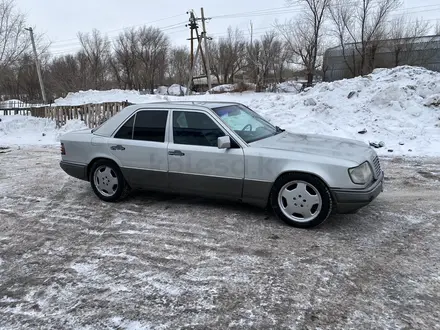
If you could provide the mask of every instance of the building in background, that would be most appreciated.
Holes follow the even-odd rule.
[[[409,38],[381,40],[371,42],[367,47],[366,56],[364,63],[364,67],[361,71],[361,58],[359,54],[361,48],[360,44],[348,44],[331,48],[325,51],[322,70],[323,70],[323,81],[333,81],[348,78],[352,78],[361,74],[362,71],[366,74],[370,73],[377,68],[391,68],[403,65],[420,66],[435,71],[440,71],[440,34],[433,36],[429,36]]]

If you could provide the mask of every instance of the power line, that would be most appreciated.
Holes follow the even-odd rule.
[[[76,46],[81,48],[81,44],[77,38],[76,42],[60,45],[51,46],[51,49],[55,48],[55,51],[51,54],[55,55],[58,53],[63,53],[67,50],[57,48],[67,48],[71,49],[71,48]],[[171,31],[174,30],[179,29],[183,29],[186,22],[186,21],[163,27],[157,27],[163,32]],[[109,41],[112,42],[118,39],[119,35],[115,35],[115,36],[108,37]]]
[[[287,6],[270,8],[237,13],[226,14],[222,15],[212,16],[211,19],[222,19],[247,18],[272,15],[270,16],[286,15],[286,14],[303,12],[305,8],[301,5],[296,5],[294,6]],[[80,41],[76,38],[74,39],[70,39],[58,41],[51,45],[51,49],[56,49],[51,55],[58,55],[68,53],[72,51],[78,51],[81,47]],[[426,12],[430,12],[440,7],[440,4],[434,4],[432,5],[424,5],[405,8],[397,8],[390,14],[391,18],[408,15]],[[167,35],[170,35],[183,32],[185,31],[184,25],[186,21],[158,28],[164,32],[168,32]],[[145,25],[178,17],[185,15],[186,14],[180,14],[160,19],[143,24]],[[142,24],[134,25],[133,26],[119,29],[108,30],[106,33],[110,33],[127,30],[142,25]],[[219,37],[226,36],[229,34],[222,32],[211,34],[211,35]],[[109,41],[115,41],[120,35],[117,35],[109,37]],[[275,27],[270,27],[266,28],[259,28],[253,30],[255,31],[272,29]],[[438,21],[438,19],[428,19],[420,21]],[[260,33],[254,33],[254,35],[263,34],[267,31]],[[74,42],[65,43],[65,42],[74,40]],[[251,35],[248,33],[242,33],[245,35]],[[341,5],[348,5],[345,3]]]
[[[150,25],[150,24],[166,20],[183,16],[186,16],[186,14],[179,14],[177,15],[176,15],[160,19],[153,21],[148,22],[127,27],[118,29],[116,29],[105,31],[107,33],[116,32],[130,29],[131,28],[138,27],[144,25]],[[56,41],[53,43],[56,44],[71,41],[77,40],[77,38],[70,38],[72,39],[68,39]]]
[[[173,30],[173,29],[182,27],[186,22],[187,21],[183,21],[175,24],[163,27],[157,27],[162,31],[164,31]],[[74,45],[80,44],[78,38],[75,39],[75,42],[71,42],[63,45],[59,45],[55,44],[56,45],[51,45],[52,48],[64,47]],[[114,40],[116,40],[119,36],[120,35],[116,35],[114,36],[110,36],[109,39]]]
[[[273,15],[283,15],[293,13],[297,13],[304,12],[304,7],[300,5],[294,6],[288,6],[272,8],[267,9],[250,11],[246,12],[226,14],[214,16],[211,18],[216,19],[239,18],[244,18],[264,16]],[[429,5],[417,6],[405,8],[398,8],[393,11],[408,11],[408,13],[415,13],[428,11],[432,11],[434,9],[431,7],[440,7],[440,4],[433,5]],[[429,9],[414,12],[413,9],[420,9],[423,8],[431,8]],[[344,3],[342,6],[350,4]],[[336,4],[331,5],[336,7]]]

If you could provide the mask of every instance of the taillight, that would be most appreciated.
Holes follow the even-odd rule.
[[[61,151],[61,155],[65,155],[66,154],[64,145],[65,144],[61,143],[61,149],[60,147]]]

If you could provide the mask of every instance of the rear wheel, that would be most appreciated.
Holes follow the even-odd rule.
[[[332,200],[330,192],[324,183],[318,178],[309,174],[297,173],[287,173],[278,178],[273,187],[270,198],[271,206],[278,217],[286,223],[292,226],[303,228],[308,228],[320,225],[329,217],[332,209]]]
[[[128,191],[128,187],[122,174],[122,173],[117,165],[111,161],[107,160],[97,160],[92,166],[90,173],[90,182],[93,190],[96,195],[101,199],[108,202],[113,202],[118,200],[124,197]]]

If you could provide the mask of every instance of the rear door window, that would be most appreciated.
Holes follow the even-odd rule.
[[[134,126],[133,139],[136,140],[148,141],[159,142],[165,142],[165,135],[168,112],[167,110],[146,110],[137,112]]]

